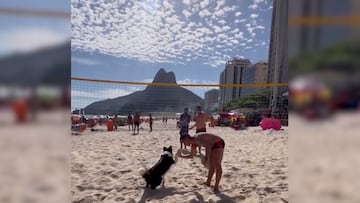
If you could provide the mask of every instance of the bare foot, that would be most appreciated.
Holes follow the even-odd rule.
[[[216,193],[219,192],[219,187],[214,187],[213,191]]]
[[[210,187],[210,183],[206,182],[202,184],[205,185],[209,187]]]

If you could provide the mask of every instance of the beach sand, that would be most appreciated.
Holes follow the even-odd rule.
[[[137,135],[132,135],[127,126],[120,127],[117,132],[106,132],[104,127],[97,127],[105,131],[96,131],[92,132],[88,130],[81,135],[72,136],[71,169],[71,184],[72,202],[202,202],[288,202],[288,146],[288,128],[284,127],[284,131],[263,131],[258,127],[252,127],[242,131],[236,131],[228,127],[222,127],[208,128],[208,132],[216,134],[223,138],[226,144],[223,161],[223,176],[220,183],[220,193],[214,193],[212,188],[202,185],[206,180],[208,170],[202,164],[199,156],[192,159],[183,159],[179,158],[177,163],[171,167],[165,176],[165,188],[160,186],[155,190],[145,188],[145,182],[138,172],[142,166],[150,167],[158,161],[164,146],[173,145],[173,154],[180,147],[178,129],[176,129],[174,120],[170,120],[166,127],[160,120],[154,123],[153,132],[148,132],[148,124],[142,124],[143,130]],[[194,134],[195,130],[191,130],[189,134]],[[211,185],[214,185],[215,174]]]
[[[12,112],[2,109],[0,123],[0,202],[5,203],[31,202],[36,203],[40,203],[44,202],[51,203],[60,203],[69,202],[71,197],[70,192],[70,144],[69,127],[70,119],[68,115],[69,109],[52,111],[40,112],[36,122],[30,122],[19,124],[15,123]]]

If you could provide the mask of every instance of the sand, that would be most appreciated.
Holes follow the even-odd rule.
[[[360,202],[360,193],[357,191],[360,186],[360,160],[359,156],[360,152],[360,116],[359,112],[342,112],[325,120],[308,122],[298,116],[293,114],[289,116],[291,126],[289,132],[291,136],[289,140],[289,178],[290,191],[289,196],[291,202],[299,203],[308,202],[322,202],[333,203],[344,202],[355,203]]]
[[[81,135],[71,137],[72,146],[71,159],[71,190],[73,202],[203,202],[288,202],[288,146],[288,128],[284,127],[284,131],[263,131],[258,127],[251,127],[243,131],[235,131],[228,127],[222,127],[208,128],[208,132],[216,134],[222,137],[226,144],[223,161],[223,175],[220,185],[220,193],[214,193],[212,188],[202,185],[206,180],[208,170],[202,164],[199,156],[192,159],[179,159],[172,167],[165,176],[165,187],[160,186],[155,190],[145,188],[145,182],[139,174],[139,169],[143,166],[149,167],[156,163],[162,152],[162,147],[172,145],[175,153],[180,146],[178,131],[175,126],[175,121],[169,121],[167,126],[163,125],[161,121],[155,121],[153,128],[153,132],[149,133],[147,124],[142,124],[143,130],[137,135],[132,135],[127,126],[120,127],[116,132],[97,131],[93,132],[87,130]],[[195,129],[189,132],[194,135]],[[214,177],[211,185],[214,185]]]
[[[0,202],[5,203],[16,203],[20,202],[39,203],[43,202],[52,203],[60,203],[69,202],[71,197],[70,192],[70,160],[69,156],[70,152],[69,125],[70,121],[68,109],[61,111],[57,111],[43,112],[39,113],[37,121],[20,124],[15,124],[11,111],[0,111],[1,118],[0,123]]]

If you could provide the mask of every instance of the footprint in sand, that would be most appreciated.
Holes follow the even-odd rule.
[[[268,193],[272,193],[276,192],[274,189],[269,187],[265,187],[264,190],[264,191]]]
[[[111,174],[110,177],[114,179],[118,179],[119,177],[119,176],[115,174]]]
[[[135,203],[137,202],[133,199],[132,198],[128,199],[125,203]]]
[[[118,163],[116,163],[112,162],[110,165],[110,166],[115,167],[117,167]]]
[[[75,187],[81,192],[87,189],[86,188],[86,187],[79,185]]]
[[[283,171],[281,170],[273,170],[271,174],[277,175],[282,174],[283,174]]]
[[[123,174],[131,172],[133,170],[128,169],[127,170],[123,170],[119,171],[122,175]]]
[[[126,200],[122,197],[119,197],[115,198],[115,201],[119,202],[123,202],[123,200]]]
[[[232,177],[231,176],[231,174],[229,173],[227,173],[223,175],[223,177],[228,178]]]

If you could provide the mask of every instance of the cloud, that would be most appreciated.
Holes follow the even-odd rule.
[[[208,6],[210,2],[208,1],[210,0],[202,0],[200,4],[201,8],[204,8]]]
[[[201,84],[205,85],[212,84],[219,84],[219,81],[203,80],[199,80],[195,79],[185,78],[186,79],[177,80],[177,83],[180,84]],[[183,87],[193,92],[201,97],[204,97],[205,92],[211,89],[218,89],[218,87],[208,86],[210,87],[205,86],[201,87],[191,87],[185,86]]]
[[[237,46],[245,40],[244,35],[240,30],[251,28],[250,36],[254,38],[256,34],[253,29],[261,29],[246,19],[229,20],[226,16],[241,16],[244,8],[232,5],[224,0],[213,1],[205,0],[184,0],[180,11],[179,2],[166,0],[149,2],[137,0],[131,1],[122,0],[115,3],[106,3],[102,1],[75,0],[71,2],[72,16],[72,49],[88,52],[96,52],[104,54],[143,62],[158,63],[185,64],[194,60],[213,67],[218,67],[226,62],[225,55],[238,54]],[[260,15],[252,11],[253,20]],[[184,57],[184,53],[194,53],[191,57]],[[87,61],[75,59],[79,62],[92,63]],[[244,28],[243,22],[249,24]]]
[[[191,0],[183,0],[183,3],[188,6],[191,4]]]
[[[240,16],[242,13],[241,12],[237,12],[236,11],[235,16]]]
[[[253,4],[249,6],[249,8],[254,10],[258,8],[260,3],[264,3],[267,4],[267,0],[253,0]]]
[[[79,64],[86,65],[96,65],[100,64],[100,62],[90,59],[86,58],[72,57],[71,56],[71,61]]]
[[[256,18],[260,15],[256,14],[252,14],[251,13],[250,18]]]
[[[193,14],[189,11],[187,10],[185,10],[181,13],[183,13],[186,18],[187,18]]]
[[[137,87],[133,87],[133,88],[126,89],[116,88],[112,88],[101,90],[91,90],[87,91],[81,90],[72,89],[71,92],[71,97],[83,97],[88,98],[101,100],[106,99],[110,99],[122,96],[128,95],[136,91],[142,90],[142,89]]]
[[[249,8],[254,10],[258,8],[258,5],[257,4],[253,4],[249,6]]]
[[[1,30],[0,33],[1,44],[0,49],[0,55],[7,55],[15,53],[26,53],[34,51],[48,47],[58,45],[64,43],[71,38],[65,33],[61,33],[50,29],[34,28],[15,28],[17,29],[5,30]]]

